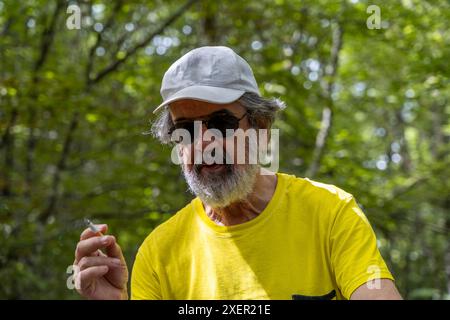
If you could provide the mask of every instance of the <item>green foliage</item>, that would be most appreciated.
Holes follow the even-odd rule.
[[[163,74],[173,61],[189,50],[202,45],[230,45],[251,64],[264,96],[278,96],[289,105],[275,124],[281,131],[281,171],[303,176],[309,175],[312,164],[317,161],[318,169],[312,178],[339,186],[355,195],[376,230],[381,250],[393,272],[402,296],[416,299],[449,298],[450,278],[450,204],[449,117],[450,5],[446,0],[428,1],[311,1],[195,1],[174,19],[169,19],[187,2],[181,1],[70,1],[81,7],[83,24],[80,30],[66,29],[67,1],[0,0],[0,283],[0,299],[78,299],[77,295],[66,287],[66,268],[71,264],[84,217],[108,224],[124,250],[130,269],[137,249],[149,232],[191,199],[178,167],[170,163],[170,150],[143,133],[148,131],[153,108],[160,103],[159,88]],[[321,118],[324,107],[332,109],[332,119],[325,144],[318,158],[313,157],[318,148],[316,137],[323,124]],[[377,4],[381,10],[382,29],[366,28],[367,6]],[[333,33],[341,29],[341,39]]]

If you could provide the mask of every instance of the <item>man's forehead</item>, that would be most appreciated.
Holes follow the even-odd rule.
[[[233,114],[241,114],[244,107],[237,102],[226,104],[217,104],[196,100],[190,100],[186,99],[174,102],[170,104],[169,108],[172,119],[204,117],[209,115],[220,110],[226,110]]]

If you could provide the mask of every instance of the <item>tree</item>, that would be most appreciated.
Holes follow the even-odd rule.
[[[73,250],[85,217],[108,223],[124,249],[130,269],[138,246],[152,229],[173,214],[191,199],[178,167],[170,163],[170,150],[143,133],[148,131],[153,108],[160,103],[159,88],[163,74],[173,61],[189,50],[202,45],[227,45],[234,49],[251,64],[263,95],[280,97],[288,105],[275,124],[281,131],[280,170],[334,184],[354,194],[376,230],[381,251],[392,270],[402,293],[406,298],[448,298],[450,293],[450,244],[449,122],[449,35],[450,7],[447,1],[405,1],[399,2],[266,0],[242,2],[214,2],[202,0],[152,1],[70,1],[80,7],[82,28],[70,30],[66,27],[68,1],[15,1],[0,0],[0,240],[0,298],[78,298],[66,285],[66,267],[73,262]],[[379,5],[381,15],[381,29],[367,29],[368,4]]]

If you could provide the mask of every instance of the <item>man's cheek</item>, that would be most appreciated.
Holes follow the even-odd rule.
[[[231,138],[226,140],[225,148],[226,160],[228,164],[245,164],[246,160],[246,156],[248,153],[248,148],[249,148],[248,144],[247,139],[243,139],[242,141],[238,139]]]
[[[181,159],[183,164],[188,166],[188,169],[190,169],[193,163],[193,154],[192,149],[186,146],[180,146],[179,153]]]

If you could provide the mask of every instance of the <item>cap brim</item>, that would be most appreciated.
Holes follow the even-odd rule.
[[[245,92],[240,90],[208,86],[191,86],[183,89],[179,91],[169,99],[165,101],[156,108],[153,112],[154,113],[158,112],[162,108],[167,105],[173,102],[184,99],[191,99],[220,104],[225,104],[233,102],[240,98]]]

